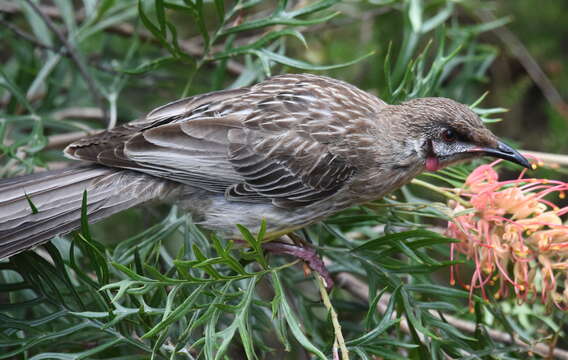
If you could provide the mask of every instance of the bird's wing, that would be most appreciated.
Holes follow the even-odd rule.
[[[238,126],[238,121],[211,119],[210,108],[215,112],[222,107],[225,101],[237,98],[247,92],[247,88],[210,93],[180,100],[155,109],[142,119],[80,140],[65,148],[66,155],[71,158],[96,162],[108,166],[135,170],[178,182],[201,187],[211,191],[223,193],[226,188],[242,180],[241,176],[237,174],[227,159],[227,133],[234,125]]]
[[[239,201],[272,201],[276,206],[289,207],[308,204],[327,198],[344,186],[357,169],[358,160],[365,156],[349,150],[351,141],[362,141],[359,134],[365,134],[369,121],[359,121],[377,108],[372,105],[373,98],[365,99],[366,93],[355,94],[363,99],[354,99],[365,105],[351,107],[353,111],[346,111],[344,101],[349,100],[349,92],[338,95],[334,93],[349,85],[326,78],[298,75],[273,78],[249,88],[212,93],[172,103],[154,111],[145,119],[71,145],[66,153],[73,158],[94,161],[105,165],[131,169],[218,192],[224,192],[228,199]],[[330,82],[321,85],[320,80]]]
[[[274,136],[259,136],[256,132],[245,129],[234,129],[229,132],[229,159],[237,173],[243,177],[243,181],[230,187],[226,193],[228,199],[246,201],[254,201],[260,198],[267,198],[272,200],[274,204],[284,207],[291,207],[309,204],[329,197],[346,184],[350,177],[355,173],[356,169],[343,159],[330,152],[326,145],[316,142],[309,138],[303,137],[292,131]]]

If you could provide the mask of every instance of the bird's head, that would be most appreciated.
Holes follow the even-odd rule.
[[[421,98],[408,101],[398,106],[403,115],[401,118],[403,127],[411,137],[410,142],[424,163],[425,170],[434,171],[454,163],[482,156],[490,156],[507,160],[528,168],[531,166],[528,160],[518,152],[498,139],[491,131],[487,129],[479,117],[469,107],[447,98]]]

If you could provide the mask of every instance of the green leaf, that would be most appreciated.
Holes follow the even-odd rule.
[[[226,29],[221,32],[221,35],[225,35],[237,33],[247,31],[261,29],[267,27],[278,25],[298,26],[306,26],[313,25],[326,22],[340,14],[337,12],[329,15],[318,18],[307,20],[302,20],[296,19],[286,16],[279,16],[264,18],[258,20],[254,20],[237,26]]]
[[[401,319],[392,319],[394,313],[396,302],[398,298],[400,290],[402,285],[399,285],[393,292],[390,299],[388,304],[383,314],[381,320],[377,326],[370,330],[366,332],[361,336],[357,338],[347,341],[347,345],[352,346],[362,345],[375,340],[379,336],[394,325],[399,323]],[[373,306],[373,311],[375,311],[376,306]]]
[[[224,1],[222,0],[215,0],[215,4],[218,16],[220,22],[223,22],[225,18],[225,12]]]
[[[185,315],[190,311],[200,295],[208,286],[208,284],[202,284],[197,287],[182,303],[173,310],[169,310],[172,306],[173,300],[179,288],[179,286],[173,289],[168,296],[166,307],[162,320],[142,336],[143,340],[154,336]]]
[[[321,0],[314,3],[309,4],[306,6],[290,11],[286,13],[289,17],[294,17],[303,16],[315,13],[329,8],[336,4],[341,2],[341,0]]]
[[[173,56],[179,55],[167,40],[167,34],[165,28],[163,32],[161,29],[155,26],[152,22],[147,16],[145,12],[142,0],[138,0],[138,12],[140,19],[145,27],[153,34],[164,47],[166,47]]]
[[[413,32],[418,33],[422,32],[422,17],[423,7],[422,0],[408,0],[409,4],[409,9],[408,13],[410,24],[411,22]]]
[[[263,269],[268,269],[268,264],[263,254],[262,245],[261,241],[253,236],[248,229],[241,225],[237,223],[237,227],[241,233],[244,239],[254,251],[256,260],[260,263]],[[265,221],[266,220],[262,220],[261,227],[261,231],[260,229],[259,235],[264,234],[266,226]]]
[[[158,21],[160,34],[164,37],[167,37],[166,28],[166,24],[165,13],[164,4],[163,0],[154,0],[154,4],[156,13],[156,17]]]
[[[269,43],[279,38],[286,36],[291,36],[296,38],[301,41],[304,46],[307,47],[306,41],[302,34],[299,31],[290,29],[286,29],[278,31],[272,31],[250,44],[234,48],[231,48],[225,51],[215,54],[213,58],[214,60],[218,60],[243,54],[250,53],[250,50],[261,49]]]
[[[421,27],[421,31],[424,33],[427,33],[443,25],[443,24],[454,12],[454,4],[452,1],[448,1],[445,5],[444,8],[435,15],[429,19],[424,22]]]
[[[21,105],[25,107],[27,111],[31,114],[35,114],[34,110],[32,106],[28,101],[25,94],[21,91],[17,85],[10,79],[0,66],[0,87],[6,88],[18,101]]]
[[[293,59],[284,55],[278,54],[268,50],[263,49],[261,50],[251,50],[250,53],[254,54],[260,58],[262,58],[276,62],[285,65],[303,70],[317,71],[330,70],[349,66],[361,61],[373,55],[374,51],[350,61],[344,63],[331,65],[315,65],[299,60]]]
[[[87,192],[86,188],[83,192],[82,198],[81,213],[81,220],[80,218],[81,224],[80,231],[86,241],[91,241],[92,239],[90,233],[88,219],[88,209],[87,196]]]
[[[27,193],[24,193],[25,197],[32,212],[32,214],[36,214],[40,212],[38,210],[37,208]]]
[[[285,297],[281,282],[277,273],[272,271],[272,282],[275,293],[275,299],[278,299],[278,310],[283,316],[295,339],[307,350],[312,353],[321,360],[327,360],[326,356],[310,342],[303,332],[297,318],[292,311]]]
[[[469,291],[462,290],[444,286],[440,285],[428,284],[417,284],[415,285],[408,285],[404,288],[408,291],[416,292],[420,293],[439,297],[443,299],[451,298],[462,299],[469,299],[470,295]],[[473,295],[476,301],[482,301],[482,298],[475,295]]]
[[[432,243],[426,243],[425,245],[431,244],[455,242],[456,240],[447,238],[438,233],[422,229],[414,230],[390,234],[374,239],[367,241],[363,244],[351,250],[354,251],[377,250],[390,243],[395,243],[412,239],[427,239],[433,241]]]

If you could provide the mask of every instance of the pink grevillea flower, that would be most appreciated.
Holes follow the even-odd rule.
[[[483,165],[474,170],[467,179],[464,188],[455,190],[465,201],[461,202],[451,201],[450,205],[456,215],[453,221],[448,224],[447,235],[462,241],[452,245],[452,260],[456,252],[464,254],[476,264],[469,284],[461,284],[473,294],[477,289],[486,300],[489,286],[497,288],[494,298],[502,298],[514,294],[519,302],[534,301],[539,297],[543,303],[549,306],[553,304],[562,309],[568,309],[568,226],[563,219],[568,212],[568,207],[560,208],[553,203],[553,199],[563,199],[568,188],[568,183],[553,180],[524,178],[524,170],[518,179],[501,181],[494,167],[498,161],[489,165]],[[451,268],[451,283],[455,284],[459,268],[457,264]]]

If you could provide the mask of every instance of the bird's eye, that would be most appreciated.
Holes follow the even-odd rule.
[[[457,135],[455,131],[451,129],[445,129],[442,133],[442,138],[445,142],[450,143],[451,143],[457,140]]]

